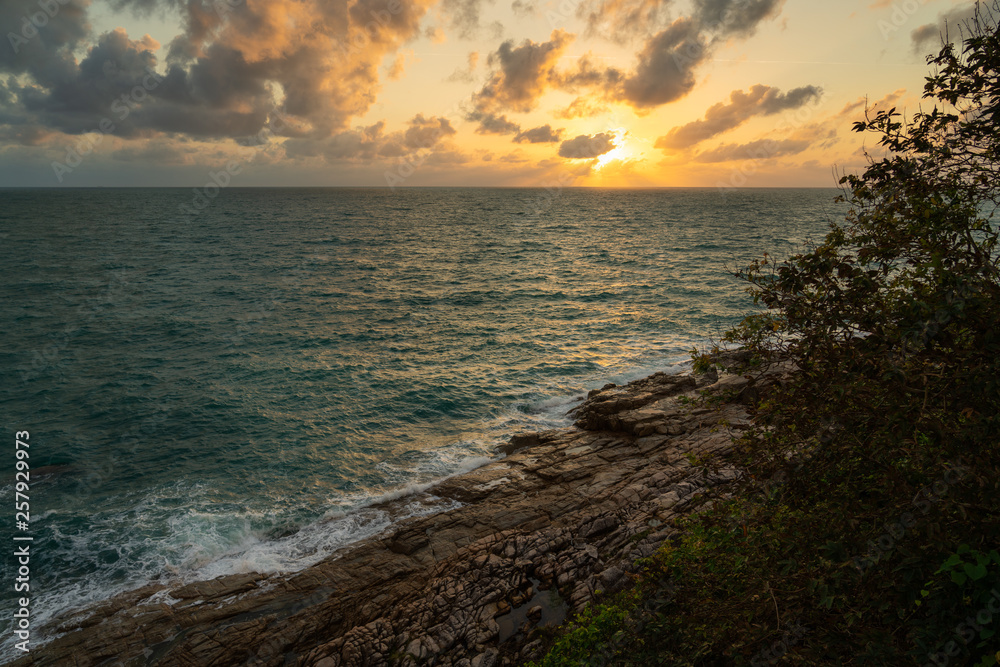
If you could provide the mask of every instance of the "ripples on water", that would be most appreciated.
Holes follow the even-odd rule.
[[[767,251],[783,256],[824,235],[829,222],[843,217],[833,190],[745,190],[723,197],[715,190],[565,190],[554,198],[539,190],[473,189],[310,189],[226,190],[196,218],[177,213],[189,190],[0,190],[0,233],[5,250],[2,289],[4,339],[0,399],[8,429],[31,431],[34,614],[39,618],[164,576],[194,578],[245,570],[293,570],[315,562],[342,544],[386,528],[391,517],[363,508],[375,499],[482,463],[511,432],[564,425],[564,413],[587,388],[625,380],[683,361],[691,347],[719,334],[750,309],[742,287],[725,272]]]

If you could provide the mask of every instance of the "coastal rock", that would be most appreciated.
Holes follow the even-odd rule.
[[[723,375],[709,384],[692,376],[658,373],[622,387],[610,385],[593,392],[574,412],[575,426],[513,437],[501,450],[507,455],[467,474],[451,477],[419,495],[384,503],[387,513],[417,499],[442,511],[401,521],[383,534],[359,542],[302,571],[283,575],[242,574],[183,585],[155,586],[120,595],[90,609],[58,618],[43,634],[58,637],[14,663],[19,666],[69,664],[81,667],[105,663],[161,665],[315,665],[325,667],[432,664],[445,666],[486,667],[520,664],[541,654],[540,628],[557,624],[599,596],[626,588],[637,559],[648,556],[675,533],[674,520],[698,506],[697,499],[709,488],[730,482],[740,473],[732,469],[706,471],[689,461],[730,447],[732,433],[749,424],[745,406],[736,400],[708,408],[677,397],[695,398],[698,391],[740,393],[751,382],[742,376]]]
[[[585,402],[571,413],[576,419],[575,425],[581,429],[592,431],[607,430],[641,436],[650,435],[663,420],[665,399],[696,389],[697,380],[691,375],[673,375],[660,372],[622,387],[610,385],[596,393],[591,392]]]

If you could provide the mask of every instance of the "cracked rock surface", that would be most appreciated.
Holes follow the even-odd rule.
[[[500,448],[506,457],[440,483],[417,497],[423,502],[443,506],[438,513],[403,520],[381,535],[363,540],[300,572],[282,575],[242,574],[179,586],[151,585],[57,620],[45,635],[59,637],[13,664],[18,665],[314,665],[318,667],[428,664],[461,667],[514,665],[539,656],[538,627],[557,624],[590,602],[599,591],[614,592],[628,586],[637,559],[651,555],[672,532],[671,520],[689,510],[696,493],[734,479],[738,471],[723,469],[710,474],[688,462],[690,455],[700,456],[729,448],[734,432],[749,425],[744,405],[725,401],[713,408],[690,405],[698,390],[744,392],[747,378],[657,374],[621,387],[610,385],[595,391],[574,412],[575,426],[516,436]]]

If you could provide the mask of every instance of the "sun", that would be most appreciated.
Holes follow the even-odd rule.
[[[623,128],[615,128],[608,131],[614,135],[616,147],[598,157],[594,169],[598,171],[611,162],[616,160],[625,162],[635,157],[634,152],[627,142],[628,131]]]

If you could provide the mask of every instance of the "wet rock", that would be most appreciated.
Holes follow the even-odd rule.
[[[514,434],[510,439],[508,443],[498,446],[498,450],[505,454],[511,454],[521,449],[538,445],[540,442],[539,434],[535,433]]]

